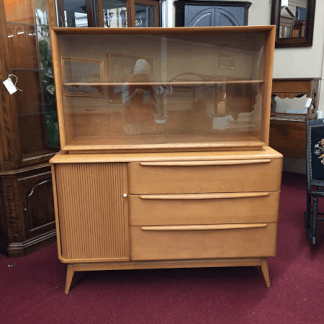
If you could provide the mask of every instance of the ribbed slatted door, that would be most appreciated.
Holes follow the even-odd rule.
[[[125,261],[129,260],[128,219],[127,199],[123,198],[123,194],[127,192],[127,173],[126,164],[120,163],[89,163],[85,164],[59,164],[55,166],[55,170],[58,204],[58,214],[62,254],[63,258],[83,262],[90,261]]]

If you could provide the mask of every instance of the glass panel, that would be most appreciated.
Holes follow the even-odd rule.
[[[265,45],[268,37],[267,32],[251,33],[247,32],[231,33],[211,31],[207,32],[158,34],[114,34],[107,31],[105,35],[67,35],[59,34],[59,50],[62,61],[63,105],[67,142],[71,145],[95,145],[99,144],[114,145],[163,144],[175,143],[179,144],[220,142],[255,141],[262,140],[262,108],[265,86]]]
[[[53,152],[58,150],[59,142],[53,70],[49,36],[47,5],[47,1],[42,0],[28,1],[24,0],[12,6],[6,1],[5,7],[7,22],[7,28],[9,51],[10,54],[9,61],[10,68],[13,74],[18,77],[17,87],[22,90],[14,94],[17,108],[20,144],[21,153],[23,160]]]
[[[259,69],[263,58],[263,46],[266,41],[265,36],[261,34],[237,35],[229,35],[218,33],[212,36],[208,32],[197,35],[170,35],[167,39],[165,59],[167,63],[167,79],[173,90],[165,96],[164,115],[168,117],[167,122],[167,142],[180,142],[184,141],[204,142],[215,141],[215,137],[226,141],[234,138],[248,141],[253,139],[256,132],[261,138],[261,104],[264,81],[263,69]]]
[[[155,25],[154,6],[139,4],[135,4],[135,26],[138,27],[154,27]]]
[[[126,1],[114,0],[103,0],[103,11],[104,23],[104,27],[112,27],[116,28],[121,27],[127,27],[127,14]]]
[[[88,27],[88,20],[86,10],[86,0],[74,0],[72,1],[68,0],[64,0],[64,11],[65,27]]]
[[[307,0],[299,1],[286,0],[282,0],[281,4],[280,23],[280,27],[279,38],[296,38],[305,37],[306,16],[307,12]]]

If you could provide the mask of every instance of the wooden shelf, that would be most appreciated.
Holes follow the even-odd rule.
[[[190,149],[204,149],[222,147],[234,147],[238,149],[241,146],[263,146],[264,144],[256,137],[246,132],[225,134],[224,133],[216,134],[169,135],[168,136],[158,135],[126,136],[121,135],[107,136],[78,136],[71,140],[64,149],[65,150],[81,151],[90,149],[91,150],[112,150],[121,151],[126,149],[135,148],[149,149],[176,147],[179,149],[183,148]]]
[[[176,86],[181,85],[179,86],[190,85],[202,85],[225,84],[257,84],[264,83],[264,80],[233,80],[229,81],[183,81],[161,82],[137,82],[127,83],[130,85],[135,85],[140,86],[138,85],[149,86],[157,86],[161,85],[168,86],[173,85],[171,86]],[[121,86],[125,84],[126,83],[110,82],[69,82],[67,83],[63,83],[64,86]]]

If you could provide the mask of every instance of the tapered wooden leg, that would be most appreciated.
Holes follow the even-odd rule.
[[[270,281],[269,272],[268,268],[267,259],[262,259],[261,262],[261,267],[262,271],[266,284],[267,287],[270,287]]]
[[[68,294],[69,292],[72,281],[74,274],[74,265],[70,264],[67,267],[66,283],[65,288],[65,293]]]

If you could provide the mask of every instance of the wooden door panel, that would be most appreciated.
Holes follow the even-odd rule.
[[[37,175],[32,175],[18,178],[18,185],[20,193],[25,222],[25,230],[26,238],[31,237],[45,233],[53,229],[55,225],[54,220],[55,220],[51,173],[50,170],[44,172],[44,169],[43,172]]]
[[[187,18],[185,21],[185,25],[186,27],[190,27],[215,26],[215,9],[213,8],[206,8],[206,6],[186,6],[186,14]]]
[[[230,8],[230,7],[226,9],[218,8],[216,9],[215,18],[215,26],[239,26],[244,25],[244,9],[242,8],[235,8],[237,7]]]

